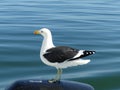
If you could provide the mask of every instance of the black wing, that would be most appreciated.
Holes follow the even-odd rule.
[[[79,51],[79,50],[69,47],[65,46],[57,46],[59,47],[55,47],[47,50],[45,54],[43,56],[49,61],[53,63],[58,62],[60,63],[65,61],[66,60],[73,58]]]
[[[91,55],[95,53],[95,51],[89,51],[85,50],[82,52],[84,53],[79,56],[78,57],[69,59],[69,61],[75,60],[81,58],[83,58],[87,56]]]

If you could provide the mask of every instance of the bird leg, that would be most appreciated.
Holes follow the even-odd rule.
[[[58,68],[60,69],[57,69],[57,74],[55,78],[58,82],[61,78],[62,70],[62,69]]]
[[[57,70],[57,74],[55,78],[51,80],[49,80],[49,83],[53,83],[59,81],[60,81],[62,72],[62,69],[58,68]]]

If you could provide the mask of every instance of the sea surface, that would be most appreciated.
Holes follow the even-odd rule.
[[[56,73],[56,69],[54,67],[50,67],[42,63],[39,57],[39,53],[43,38],[41,36],[32,34],[36,30],[45,27],[50,29],[53,35],[54,44],[57,46],[61,45],[68,46],[79,49],[94,50],[97,52],[95,54],[86,58],[91,59],[91,61],[89,64],[81,66],[66,68],[68,69],[64,69],[62,77],[63,80],[69,80],[73,81],[86,83],[91,85],[97,90],[120,90],[120,0],[0,0],[0,90],[4,90],[10,85],[17,80],[32,79],[50,79],[54,77]]]

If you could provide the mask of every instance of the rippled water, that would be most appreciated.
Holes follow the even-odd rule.
[[[53,34],[54,42],[57,45],[65,45],[80,49],[85,49],[98,51],[95,55],[89,57],[92,61],[88,64],[83,66],[73,67],[64,70],[62,77],[62,79],[70,80],[87,83],[92,85],[96,90],[120,90],[120,32],[120,0],[42,0],[0,0],[0,90],[3,90],[16,80],[25,79],[31,79],[35,78],[42,79],[48,79],[53,77],[56,72],[55,68],[44,65],[39,59],[39,50],[41,45],[42,37],[33,35],[33,31],[40,28],[45,27],[50,28]]]

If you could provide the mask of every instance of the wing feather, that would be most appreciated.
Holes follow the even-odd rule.
[[[55,47],[47,50],[45,54],[43,56],[49,61],[53,63],[58,62],[60,63],[65,61],[66,60],[73,58],[78,52],[79,50],[69,47],[65,46],[57,46],[59,47]]]

